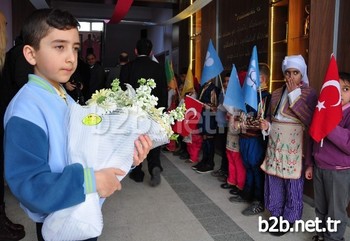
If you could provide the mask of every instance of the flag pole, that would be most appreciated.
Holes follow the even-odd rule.
[[[223,85],[222,78],[221,80],[221,76],[219,73],[219,78],[222,90],[224,98],[225,98],[225,91]]]
[[[176,85],[176,91],[178,94],[178,96],[179,100],[178,98],[179,102],[181,99],[181,95],[178,85]],[[177,80],[176,79],[176,81],[177,81]]]
[[[261,111],[261,119],[264,119],[264,112],[263,108],[262,97],[261,86],[259,86],[259,93],[260,103],[259,103]],[[265,135],[263,135],[263,140],[265,140]]]
[[[260,103],[259,103],[261,111],[261,118],[264,119],[264,113],[262,103],[263,105],[262,101],[262,97],[261,86],[259,86],[259,93]]]
[[[179,103],[181,99],[181,95],[179,91],[177,91],[178,93]]]

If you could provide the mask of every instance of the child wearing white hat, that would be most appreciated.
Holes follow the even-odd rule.
[[[304,178],[302,174],[303,140],[312,118],[312,115],[317,102],[317,96],[315,91],[309,85],[309,81],[307,75],[307,66],[304,59],[301,55],[293,55],[291,56],[286,56],[282,63],[282,69],[285,79],[286,84],[273,92],[269,110],[265,120],[262,120],[261,125],[264,134],[269,135],[269,139],[265,159],[261,167],[265,174],[265,206],[270,212],[272,217],[278,218],[269,220],[289,221],[287,222],[281,222],[291,228],[295,221],[301,219],[303,207],[303,192]],[[274,235],[281,236],[290,230],[286,231],[279,230],[276,232],[269,232]],[[276,227],[280,227],[279,223]]]

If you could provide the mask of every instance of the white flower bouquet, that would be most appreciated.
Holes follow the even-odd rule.
[[[156,108],[158,99],[150,93],[156,85],[153,79],[139,79],[140,86],[135,90],[128,84],[125,91],[121,89],[119,80],[115,79],[112,84],[112,88],[98,91],[87,102],[87,106],[81,106],[77,104],[70,105],[67,117],[68,139],[68,149],[69,163],[80,163],[86,168],[97,170],[108,167],[114,167],[122,169],[127,174],[130,170],[133,162],[134,142],[140,134],[147,134],[153,141],[153,148],[168,143],[173,133],[171,126],[177,120],[183,120],[186,109],[184,104],[168,113],[164,112],[164,108]],[[103,219],[100,206],[100,199],[97,193],[86,194],[86,201],[75,206],[52,213],[45,219],[42,231],[45,241],[82,240],[99,236],[103,227]],[[119,181],[125,176],[118,176]]]

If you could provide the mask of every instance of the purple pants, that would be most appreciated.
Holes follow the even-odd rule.
[[[303,193],[304,177],[302,176],[298,179],[283,179],[279,177],[265,174],[265,192],[264,196],[265,200],[265,206],[270,212],[272,216],[278,217],[282,216],[284,220],[286,220],[292,223],[302,218],[303,204]]]

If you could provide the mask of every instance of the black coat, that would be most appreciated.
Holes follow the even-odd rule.
[[[21,44],[13,47],[9,50],[6,54],[5,64],[2,71],[2,75],[0,72],[0,89],[1,107],[1,111],[4,112],[7,106],[11,100],[19,90],[22,86],[28,82],[28,74],[34,74],[34,67],[27,62],[23,54],[23,46],[25,46]]]
[[[105,83],[106,83],[104,67],[101,65],[97,63],[91,68],[90,66],[90,73],[89,71],[90,79],[86,84],[87,95],[85,97],[86,100],[90,99],[92,95],[93,94],[98,90],[105,88]]]
[[[162,66],[158,63],[157,63],[152,60],[147,56],[141,56],[121,67],[120,78],[121,88],[125,89],[124,83],[128,83],[134,88],[139,87],[138,80],[141,78],[149,79],[150,78],[154,79],[156,84],[156,88],[151,92],[154,96],[158,97],[158,107],[165,107],[167,110],[168,93],[167,84],[164,66]]]

